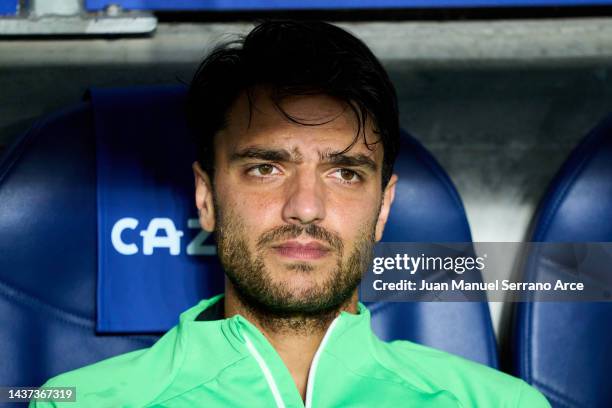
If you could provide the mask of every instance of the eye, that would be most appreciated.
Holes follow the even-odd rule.
[[[270,164],[259,164],[248,169],[247,174],[258,177],[263,177],[272,176],[281,173],[274,165]]]
[[[336,178],[342,182],[345,183],[350,184],[358,182],[362,179],[361,178],[358,173],[354,171],[349,169],[341,168],[342,169],[337,169],[333,172],[334,178]]]

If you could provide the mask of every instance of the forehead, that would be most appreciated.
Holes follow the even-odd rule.
[[[359,139],[347,153],[362,154],[370,157],[377,162],[382,162],[383,152],[381,143],[374,143],[378,140],[369,117],[364,127],[360,130],[357,116],[348,104],[330,96],[320,95],[287,96],[276,104],[267,89],[255,88],[249,96],[245,91],[238,97],[228,113],[226,126],[215,139],[216,150],[234,151],[249,146],[282,148],[305,155],[318,152],[343,151],[352,144],[359,132]],[[364,131],[369,148],[364,143]]]

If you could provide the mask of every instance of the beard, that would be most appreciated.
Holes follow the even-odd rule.
[[[283,225],[265,232],[257,239],[254,251],[249,250],[247,229],[238,215],[230,209],[225,212],[220,211],[219,206],[215,203],[218,255],[227,277],[240,301],[262,324],[278,329],[279,323],[294,330],[315,325],[325,326],[349,302],[361,280],[363,274],[371,260],[375,238],[375,222],[370,221],[361,226],[357,240],[346,257],[346,248],[339,236],[315,224],[302,225]],[[284,265],[282,273],[312,275],[312,283],[306,287],[298,288],[291,284],[291,279],[276,281],[273,275],[266,265],[264,253],[272,243],[298,238],[302,234],[328,244],[336,258],[335,265],[327,271],[322,271],[307,262],[295,262]],[[317,280],[316,275],[325,274]]]

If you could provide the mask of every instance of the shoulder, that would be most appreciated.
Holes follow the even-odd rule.
[[[82,407],[95,406],[100,408],[117,406],[127,403],[131,406],[144,406],[148,402],[152,400],[167,386],[167,382],[172,378],[173,365],[173,355],[172,350],[176,335],[173,328],[151,347],[123,354],[71,371],[59,375],[48,380],[42,387],[75,387],[76,395],[76,403],[65,403],[73,407]]]
[[[378,340],[377,355],[380,363],[407,381],[420,387],[434,391],[444,390],[453,394],[465,406],[529,407],[538,408],[551,406],[540,393],[522,380],[481,364],[435,349],[407,341],[397,341],[386,343]]]

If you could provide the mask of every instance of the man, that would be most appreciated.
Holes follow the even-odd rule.
[[[382,66],[364,44],[340,28],[324,23],[271,22],[260,24],[242,41],[219,47],[204,60],[193,80],[189,96],[189,115],[200,143],[199,162],[194,164],[195,199],[202,228],[216,234],[219,257],[226,273],[225,294],[203,301],[182,314],[179,325],[168,332],[153,347],[115,357],[52,379],[45,386],[76,386],[78,405],[100,407],[122,406],[209,407],[245,406],[308,407],[372,406],[465,407],[547,407],[546,399],[522,381],[464,359],[408,342],[383,343],[371,333],[368,310],[357,300],[357,286],[371,259],[373,244],[381,239],[393,199],[397,178],[392,171],[399,144],[398,109],[394,90]]]

